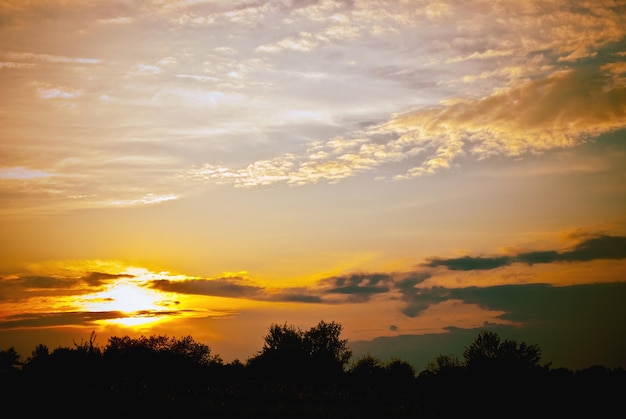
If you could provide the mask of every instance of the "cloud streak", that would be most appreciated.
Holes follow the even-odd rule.
[[[517,263],[521,263],[529,265],[562,262],[585,262],[600,259],[626,259],[626,237],[616,236],[599,236],[585,239],[571,250],[561,252],[553,250],[525,252],[514,255],[483,257],[466,256],[458,258],[433,258],[421,265],[427,267],[444,267],[450,270],[468,271],[475,270],[488,270],[502,267]]]

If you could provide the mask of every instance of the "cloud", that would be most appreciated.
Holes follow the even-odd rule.
[[[398,178],[404,178],[433,173],[440,169],[449,167],[456,158],[464,154],[472,155],[480,159],[496,155],[517,156],[527,153],[537,153],[556,148],[573,147],[592,137],[626,127],[626,88],[612,85],[609,75],[595,67],[556,71],[545,78],[529,81],[511,88],[498,91],[482,99],[459,99],[436,107],[420,109],[396,116],[387,122],[371,129],[372,133],[398,135],[397,139],[388,144],[401,143],[405,149],[420,147],[431,152],[422,162]]]
[[[64,278],[60,277],[38,276],[27,276],[20,278],[21,286],[30,290],[43,289],[66,290],[71,289],[81,282],[80,278]]]
[[[325,294],[334,294],[345,295],[349,297],[349,301],[354,302],[364,302],[369,300],[373,295],[386,293],[390,291],[390,285],[393,279],[390,275],[377,273],[372,274],[355,274],[347,276],[340,276],[328,278],[323,280],[317,284],[323,288]]]
[[[565,261],[587,261],[597,259],[622,259],[626,258],[626,237],[614,236],[600,236],[598,237],[590,238],[577,245],[573,250],[560,254],[560,260]]]
[[[139,63],[127,74],[135,76],[143,76],[156,75],[161,73],[162,69],[157,66],[149,64]]]
[[[25,301],[31,298],[42,296],[73,296],[93,292],[101,287],[118,279],[127,278],[135,278],[135,275],[120,273],[89,272],[81,273],[71,273],[65,272],[64,274],[52,275],[13,275],[0,277],[0,300],[9,301]]]
[[[295,292],[288,290],[272,295],[260,299],[262,300],[278,302],[293,302],[298,303],[317,304],[325,302],[321,296],[315,295],[308,290],[304,290],[300,292]]]
[[[552,286],[545,284],[530,284],[484,287],[471,287],[448,290],[451,298],[458,299],[469,305],[477,305],[490,313],[501,313],[487,323],[457,324],[450,322],[440,330],[427,333],[402,329],[403,335],[379,337],[370,341],[350,342],[355,353],[374,352],[386,356],[400,356],[409,362],[424,366],[440,354],[456,354],[461,358],[464,349],[480,331],[486,329],[497,331],[501,336],[539,345],[542,350],[542,362],[558,362],[554,367],[587,368],[593,358],[610,360],[603,364],[609,366],[619,366],[624,364],[625,345],[623,337],[626,330],[623,320],[626,316],[626,306],[623,302],[623,296],[626,291],[626,282],[589,284],[569,286]],[[410,324],[419,324],[417,318]],[[429,312],[421,312],[425,317]]]
[[[465,256],[460,258],[444,259],[433,258],[430,262],[423,264],[423,266],[432,267],[444,266],[451,270],[480,270],[493,269],[510,264],[511,262],[511,258],[505,256],[488,258],[482,257],[477,257]]]
[[[307,52],[311,51],[317,47],[319,43],[310,33],[302,32],[296,37],[286,38],[274,44],[258,46],[256,50],[259,52],[277,52],[283,50],[287,50],[303,52]]]
[[[135,318],[139,317],[143,318],[147,318],[169,316],[177,316],[187,313],[183,310],[154,311],[146,310],[136,312],[102,311],[51,312],[43,313],[22,313],[0,318],[0,329],[35,328],[40,328],[58,326],[87,326],[94,325],[101,321],[128,318],[130,317]]]
[[[0,169],[0,179],[21,179],[19,180],[30,179],[45,178],[53,176],[52,174],[43,171],[30,169],[22,167],[11,167],[9,168],[4,168]]]
[[[557,328],[562,324],[570,322],[575,312],[582,322],[590,322],[589,324],[602,324],[601,318],[614,322],[621,318],[620,313],[624,311],[624,305],[620,303],[622,294],[626,287],[626,282],[570,285],[563,287],[546,284],[530,284],[504,285],[489,287],[468,287],[449,290],[451,297],[461,299],[469,304],[476,304],[496,310],[504,310],[503,319],[526,324],[530,324],[550,318]]]
[[[406,277],[396,280],[394,285],[396,289],[400,291],[402,301],[406,302],[406,306],[402,309],[402,313],[409,317],[415,317],[432,305],[445,301],[449,298],[449,293],[444,287],[438,287],[424,288],[419,285],[431,277],[431,273],[427,272],[413,272]]]
[[[393,282],[393,276],[388,274],[371,273],[373,274],[355,274],[326,278],[319,281],[312,287],[299,287],[271,288],[253,284],[249,279],[239,276],[227,276],[219,278],[196,278],[180,280],[161,279],[149,281],[148,287],[162,291],[178,293],[231,298],[240,298],[261,301],[335,304],[348,303],[360,303],[370,300],[374,295],[390,293]]]
[[[553,149],[574,147],[602,134],[626,128],[626,85],[615,85],[613,67],[602,69],[590,65],[552,72],[546,77],[525,81],[482,98],[459,98],[446,101],[436,106],[423,107],[393,116],[386,122],[368,127],[353,138],[339,137],[312,143],[305,154],[284,154],[269,160],[261,160],[239,169],[209,164],[185,172],[184,177],[197,180],[202,179],[222,183],[233,183],[239,187],[252,187],[284,182],[290,185],[302,185],[325,181],[332,183],[375,169],[385,164],[407,162],[414,165],[408,171],[395,175],[395,179],[401,180],[435,173],[450,168],[460,156],[472,156],[479,160],[494,156],[518,157],[530,153],[541,153]]]
[[[140,205],[146,205],[157,204],[178,199],[178,195],[171,194],[161,195],[149,193],[144,196],[140,198],[121,200],[115,200],[109,201],[109,205],[114,206],[122,207],[126,207]]]
[[[167,280],[166,279],[154,280],[150,282],[149,287],[157,290],[185,294],[190,294],[232,298],[247,298],[258,299],[263,292],[263,287],[250,285],[245,279],[241,278],[225,277],[227,278],[203,279]]]
[[[80,89],[75,89],[67,87],[61,86],[53,86],[49,84],[45,83],[34,83],[39,86],[36,90],[38,96],[43,99],[73,99],[78,97],[82,95],[83,91]]]
[[[117,279],[126,278],[134,278],[134,275],[128,274],[113,274],[101,272],[90,272],[80,278],[84,282],[91,286],[97,287],[109,282],[113,281]]]
[[[332,44],[338,41],[344,41],[354,39],[359,37],[361,28],[347,24],[340,25],[331,25],[321,29],[314,33],[302,31],[295,36],[285,38],[273,44],[264,44],[256,48],[256,52],[267,53],[274,53],[286,50],[300,52],[310,52],[322,46]]]
[[[98,19],[97,23],[101,24],[106,25],[124,25],[129,24],[135,21],[135,19],[131,17],[113,17],[115,18],[110,18]]]
[[[8,61],[1,61],[0,64],[0,69],[4,69],[5,68],[9,69],[28,68],[35,66],[35,64],[33,63],[25,63]]]
[[[416,319],[426,315],[435,315],[440,306],[457,313],[448,320],[456,325],[463,324],[464,315],[472,314],[471,325],[488,312],[491,321],[521,325],[537,319],[527,305],[550,306],[551,298],[557,294],[558,287],[581,291],[577,294],[581,299],[587,289],[597,288],[578,286],[556,286],[546,283],[487,286],[434,286],[429,282],[445,272],[435,268],[444,267],[449,271],[484,271],[517,264],[534,265],[626,259],[626,236],[592,235],[586,234],[576,235],[581,241],[569,249],[528,251],[490,257],[432,258],[420,265],[420,270],[408,272],[361,272],[324,278],[310,286],[273,288],[250,280],[246,273],[228,273],[216,278],[191,278],[183,275],[173,276],[166,272],[155,273],[142,269],[119,268],[117,272],[111,269],[89,270],[79,273],[69,270],[59,275],[8,275],[0,280],[0,294],[3,300],[32,307],[29,314],[0,318],[0,328],[35,327],[43,325],[59,325],[76,321],[80,324],[121,317],[141,317],[185,314],[185,300],[167,296],[160,304],[169,308],[173,304],[181,309],[164,311],[152,310],[122,315],[112,311],[101,312],[79,311],[68,300],[60,303],[68,309],[65,313],[49,313],[46,301],[53,297],[88,295],[98,288],[116,283],[120,280],[132,280],[134,285],[168,293],[273,302],[334,305],[349,304],[366,304],[372,301],[397,301],[401,303],[397,310],[408,319]],[[623,285],[606,285],[621,289]],[[39,314],[34,307],[41,308]]]
[[[73,57],[45,54],[41,54],[25,52],[12,52],[8,53],[3,53],[0,55],[12,61],[42,62],[53,63],[67,63],[90,64],[97,64],[101,62],[101,60],[95,58]]]
[[[584,262],[599,259],[626,259],[626,237],[618,236],[606,236],[602,235],[585,239],[571,250],[561,252],[554,250],[525,252],[514,255],[487,257],[478,257],[466,256],[458,258],[433,258],[421,265],[427,267],[436,267],[443,266],[450,270],[468,271],[475,270],[490,270],[517,263],[524,263],[529,265],[562,262]]]

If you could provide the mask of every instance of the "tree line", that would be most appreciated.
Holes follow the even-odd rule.
[[[518,417],[574,414],[600,416],[607,412],[623,411],[622,399],[626,385],[626,374],[622,368],[610,369],[600,366],[574,371],[541,363],[541,350],[539,346],[502,338],[494,331],[482,330],[464,350],[461,358],[445,354],[438,355],[421,371],[416,371],[412,365],[398,358],[384,361],[370,354],[354,357],[347,340],[341,337],[342,326],[335,322],[321,321],[307,331],[288,324],[272,324],[265,336],[263,348],[244,362],[237,360],[226,363],[205,344],[197,342],[190,335],[179,338],[165,336],[111,337],[103,348],[96,343],[96,336],[93,332],[88,340],[52,350],[40,343],[24,361],[13,347],[0,351],[0,387],[4,408],[24,416],[45,413],[68,413],[83,407],[90,409],[89,416],[142,415],[156,417],[190,415],[197,417],[302,417],[441,418],[473,413],[486,417]]]

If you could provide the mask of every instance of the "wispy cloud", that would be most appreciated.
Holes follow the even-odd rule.
[[[220,183],[233,182],[236,186],[247,187],[283,182],[293,185],[316,183],[321,180],[333,183],[392,162],[408,161],[418,163],[406,173],[395,175],[396,180],[431,174],[449,168],[460,155],[471,155],[478,159],[501,155],[515,157],[530,153],[540,153],[552,149],[573,147],[599,135],[626,127],[626,88],[611,83],[611,75],[598,68],[583,68],[557,71],[545,78],[528,81],[480,99],[457,99],[432,107],[425,107],[394,116],[387,122],[373,126],[353,138],[337,138],[313,144],[305,155],[286,154],[270,160],[258,161],[244,168],[236,169],[208,164],[188,171],[185,177],[215,181]],[[564,106],[558,105],[564,96],[569,98]],[[385,143],[375,138],[391,138]]]
[[[19,61],[32,62],[63,63],[92,64],[97,64],[101,62],[101,60],[96,58],[76,57],[72,57],[55,55],[24,52],[5,52],[0,54],[0,56],[12,61],[21,62]]]
[[[248,188],[272,185],[334,184],[360,175],[399,180],[437,173],[458,164],[461,157],[520,156],[575,145],[624,126],[623,56],[615,52],[614,42],[624,37],[624,17],[615,4],[525,2],[501,8],[483,0],[466,4],[444,1],[423,3],[385,1],[372,3],[310,2],[280,3],[268,2],[238,3],[177,2],[105,6],[98,2],[71,7],[63,2],[16,5],[6,12],[7,26],[24,33],[24,45],[2,47],[0,59],[11,95],[33,95],[36,100],[19,102],[12,112],[20,112],[31,127],[37,126],[59,144],[37,159],[29,152],[38,135],[27,135],[11,147],[11,161],[58,175],[43,187],[45,198],[63,200],[53,207],[60,209],[161,202],[141,197],[184,197],[196,189],[198,181]],[[132,148],[145,156],[170,156],[170,162],[136,169],[141,176],[131,177],[116,163],[108,168],[65,165],[69,161],[113,162]],[[34,21],[53,26],[54,19],[37,19],[47,16],[65,16],[66,31],[50,30],[57,45],[67,45],[70,37],[80,34],[77,48],[34,49]],[[45,68],[45,72],[36,72],[28,83],[14,69]],[[50,115],[49,104],[68,112],[35,121],[35,115]],[[205,39],[181,49],[172,39]],[[569,97],[564,108],[553,103],[562,96]],[[110,39],[107,47],[93,39]],[[610,54],[610,63],[596,59]],[[144,40],[140,49],[131,39]],[[577,31],[584,31],[585,37],[572,36]],[[35,207],[43,203],[24,199]],[[150,35],[171,33],[171,38]]]
[[[82,95],[83,91],[79,89],[75,89],[63,86],[53,86],[48,84],[44,84],[36,83],[37,87],[36,91],[38,96],[43,99],[73,99],[78,97]]]
[[[23,167],[11,167],[9,168],[4,168],[0,169],[0,179],[29,179],[46,178],[54,175],[53,174],[39,170],[35,170]]]
[[[165,195],[148,194],[144,196],[139,198],[124,200],[114,200],[109,202],[111,206],[121,207],[125,207],[139,205],[146,205],[157,204],[178,199],[178,196],[170,194]]]

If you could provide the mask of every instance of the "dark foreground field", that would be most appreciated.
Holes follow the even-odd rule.
[[[190,337],[179,339],[157,336],[138,338],[112,338],[104,349],[92,341],[50,351],[40,344],[25,361],[11,348],[0,351],[0,389],[3,417],[46,417],[229,418],[368,418],[529,417],[625,417],[626,373],[623,369],[612,369],[596,366],[580,370],[554,369],[540,363],[540,347],[502,339],[493,332],[483,332],[466,348],[462,360],[446,355],[437,356],[423,371],[417,372],[407,363],[398,359],[385,362],[368,355],[353,360],[346,340],[339,339],[341,327],[334,323],[321,323],[305,333],[290,326],[271,326],[263,349],[244,363],[237,361],[226,364],[205,345],[196,342]]]

